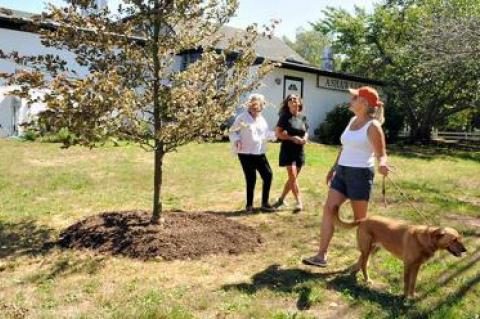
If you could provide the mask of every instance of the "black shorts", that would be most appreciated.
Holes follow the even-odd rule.
[[[368,201],[372,192],[374,176],[374,167],[363,168],[342,166],[338,165],[335,170],[335,175],[331,183],[330,187],[345,195],[345,196],[351,200],[363,200]]]
[[[282,167],[290,166],[295,165],[296,167],[300,167],[304,166],[305,162],[305,155],[303,151],[303,150],[299,152],[290,152],[281,150],[279,156],[279,166]]]

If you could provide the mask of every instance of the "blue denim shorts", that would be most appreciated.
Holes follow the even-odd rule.
[[[330,187],[345,195],[345,196],[351,200],[363,200],[368,201],[372,192],[374,176],[374,167],[363,168],[342,166],[338,165],[335,170],[335,175],[331,183]]]

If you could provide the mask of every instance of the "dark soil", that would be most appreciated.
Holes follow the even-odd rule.
[[[140,259],[160,258],[165,260],[186,259],[195,259],[205,255],[216,254],[237,254],[254,251],[264,240],[254,229],[222,216],[217,216],[211,213],[191,213],[179,212],[163,214],[164,221],[160,224],[152,224],[150,220],[152,214],[141,211],[127,211],[125,212],[107,212],[87,218],[72,225],[62,232],[58,244],[66,248],[87,248],[103,253],[125,256]]]

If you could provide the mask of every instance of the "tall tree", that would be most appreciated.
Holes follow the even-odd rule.
[[[355,14],[350,14],[346,11],[330,8],[325,11],[326,18],[315,24],[316,29],[327,34],[331,34],[335,37],[334,46],[336,52],[344,54],[345,58],[341,66],[341,70],[369,77],[379,78],[387,82],[388,106],[401,111],[405,116],[410,127],[412,140],[429,140],[432,127],[441,122],[447,117],[479,103],[480,96],[476,93],[480,88],[478,77],[480,66],[471,55],[464,55],[464,59],[451,59],[449,54],[437,54],[440,48],[452,48],[453,44],[461,52],[468,49],[468,42],[461,42],[455,33],[443,32],[443,46],[436,46],[435,30],[444,29],[450,27],[444,18],[450,15],[466,21],[478,20],[478,0],[453,0],[449,1],[435,0],[410,1],[390,0],[376,6],[372,14],[357,8]]]
[[[324,49],[331,44],[331,40],[324,34],[316,30],[306,30],[302,28],[298,28],[296,31],[296,36],[294,42],[284,36],[283,41],[287,44],[293,49],[301,56],[313,65],[320,66],[322,65],[323,59]]]
[[[153,222],[158,222],[162,209],[161,192],[164,155],[182,145],[211,135],[223,121],[233,113],[233,105],[239,102],[239,97],[257,86],[260,80],[273,66],[266,61],[259,65],[253,46],[260,36],[270,37],[273,28],[268,28],[267,33],[260,34],[254,25],[237,37],[230,39],[223,50],[218,50],[218,42],[222,39],[221,28],[234,13],[238,6],[238,0],[124,0],[113,13],[106,8],[99,10],[86,10],[95,3],[90,0],[71,0],[66,8],[50,6],[48,14],[36,18],[34,26],[41,29],[42,43],[47,46],[70,51],[75,55],[77,63],[89,71],[85,77],[78,77],[69,64],[59,56],[48,55],[38,56],[21,56],[16,52],[0,52],[0,57],[13,59],[30,67],[20,72],[6,76],[9,82],[22,85],[22,90],[15,93],[27,96],[30,88],[44,88],[49,89],[43,98],[49,109],[41,119],[54,129],[67,128],[75,137],[73,143],[92,147],[113,138],[123,138],[135,141],[154,153],[154,169]],[[181,71],[174,67],[175,60],[180,54],[198,49],[202,57]]]

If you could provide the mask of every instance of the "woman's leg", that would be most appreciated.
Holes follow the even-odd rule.
[[[282,194],[281,193],[280,199],[283,201],[290,191],[291,189],[290,175],[288,169],[288,168],[292,166],[287,166],[287,173],[289,177],[285,183]],[[298,167],[296,177],[300,174],[301,168],[302,167]]]
[[[298,201],[299,191],[298,192],[297,175],[297,169],[296,165],[291,165],[293,166],[287,166],[287,168],[288,180],[290,185],[290,189],[295,199]]]
[[[280,197],[281,201],[282,199],[282,202],[290,191],[290,184],[288,178],[284,185],[282,193]]]
[[[239,154],[238,156],[240,160],[244,174],[246,182],[246,194],[247,198],[246,207],[253,207],[254,191],[256,180],[256,173],[255,166],[252,160],[252,156],[245,154]]]
[[[354,215],[354,219],[357,220],[363,219],[367,217],[368,203],[368,201],[364,200],[351,200],[351,205]]]
[[[262,207],[270,206],[269,205],[269,196],[272,179],[273,174],[270,166],[268,160],[265,155],[260,155],[258,159],[256,167],[263,181],[262,194]]]
[[[321,229],[321,239],[317,256],[321,259],[326,260],[328,247],[332,238],[334,230],[334,214],[338,214],[340,206],[347,200],[346,196],[338,191],[334,189],[330,188],[324,208]]]

